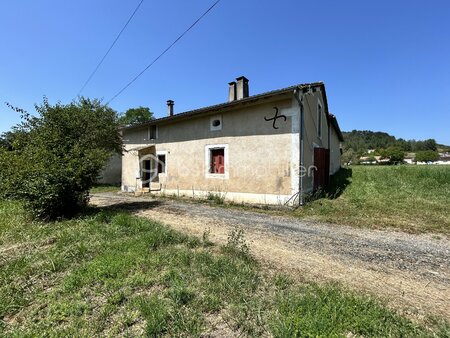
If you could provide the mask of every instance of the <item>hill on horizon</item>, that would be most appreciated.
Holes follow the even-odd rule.
[[[426,150],[440,151],[441,152],[450,151],[450,146],[439,144],[434,139],[420,140],[407,140],[393,136],[385,132],[365,130],[353,130],[346,132],[342,132],[344,139],[343,149],[346,153],[351,152],[351,153],[359,156],[365,154],[370,149],[385,149],[391,147],[397,147],[406,152],[414,152]]]

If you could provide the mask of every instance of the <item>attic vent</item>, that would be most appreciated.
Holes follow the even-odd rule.
[[[210,130],[213,131],[217,131],[222,130],[222,116],[218,115],[220,116],[214,116],[210,118]]]

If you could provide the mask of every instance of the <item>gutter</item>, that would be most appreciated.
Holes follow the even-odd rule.
[[[299,104],[300,112],[300,129],[299,131],[300,149],[299,178],[300,178],[299,183],[299,206],[304,206],[304,175],[303,171],[304,165],[304,117],[303,96],[303,92],[301,87],[294,88],[294,96]]]

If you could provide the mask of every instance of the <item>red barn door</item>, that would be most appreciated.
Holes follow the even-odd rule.
[[[315,191],[319,189],[324,189],[328,186],[329,180],[330,153],[328,149],[322,148],[314,148],[314,164],[317,169],[315,170],[314,175],[314,189]]]

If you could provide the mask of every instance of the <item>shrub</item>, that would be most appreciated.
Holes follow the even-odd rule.
[[[51,106],[44,97],[43,105],[35,106],[38,113],[38,117],[32,116],[20,109],[13,108],[22,114],[23,122],[12,129],[15,136],[9,150],[0,150],[0,190],[3,198],[12,198],[24,200],[35,216],[45,219],[52,219],[74,215],[88,200],[89,190],[96,181],[100,171],[104,166],[114,151],[120,151],[121,145],[120,138],[117,131],[117,116],[115,111],[96,100],[81,98],[76,102],[65,105],[58,103]]]
[[[225,198],[225,194],[210,192],[209,191],[206,197],[207,200],[210,201],[214,202],[216,204],[224,204]]]
[[[430,150],[426,150],[424,151],[418,151],[415,156],[415,160],[418,162],[431,162],[435,161],[439,159],[439,155],[438,152]]]
[[[377,152],[384,158],[389,158],[391,164],[394,163],[402,163],[404,159],[404,154],[403,150],[398,147],[392,146],[393,147],[389,147],[386,149],[381,149]]]

